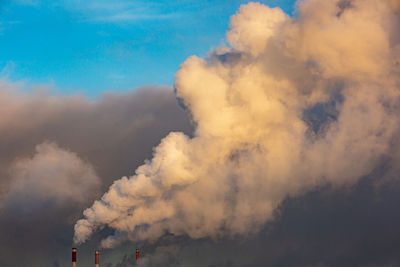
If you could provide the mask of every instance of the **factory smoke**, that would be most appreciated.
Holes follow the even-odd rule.
[[[70,250],[74,224],[81,216],[82,210],[90,205],[113,183],[112,177],[118,177],[133,170],[142,164],[142,159],[151,156],[151,147],[155,146],[163,136],[174,130],[191,133],[192,129],[186,113],[178,106],[172,87],[151,87],[135,88],[126,92],[107,92],[95,99],[91,99],[78,95],[65,96],[55,93],[56,88],[48,87],[35,87],[25,92],[23,83],[14,83],[1,76],[0,81],[0,148],[0,234],[2,238],[0,242],[0,266],[62,266],[70,261],[70,255],[64,252]],[[80,260],[82,265],[85,259]],[[81,254],[86,255],[81,249]]]
[[[227,236],[245,235],[256,232],[272,219],[276,208],[288,197],[301,195],[319,186],[349,186],[378,169],[384,159],[389,167],[382,179],[398,176],[400,158],[398,141],[400,117],[399,95],[400,85],[400,35],[398,31],[400,20],[400,2],[396,0],[307,0],[298,2],[297,13],[293,19],[278,9],[255,3],[244,4],[232,18],[227,36],[230,47],[218,48],[205,59],[194,56],[185,61],[176,75],[175,87],[177,96],[191,114],[196,128],[193,138],[179,132],[170,132],[154,150],[153,158],[135,170],[135,175],[115,181],[108,191],[89,208],[84,211],[84,218],[76,222],[74,242],[83,243],[96,231],[106,226],[115,229],[115,234],[102,241],[102,247],[112,247],[124,241],[154,241],[166,234],[186,235],[194,239],[208,237],[215,239]]]

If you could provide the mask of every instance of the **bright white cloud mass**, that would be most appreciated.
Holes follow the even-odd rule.
[[[85,242],[96,231],[106,226],[115,229],[115,234],[102,241],[103,247],[111,247],[123,241],[156,240],[167,233],[198,238],[243,235],[258,231],[265,223],[273,218],[273,212],[286,197],[300,195],[318,186],[329,184],[336,186],[350,185],[376,169],[384,158],[396,166],[399,162],[399,91],[400,37],[398,29],[400,6],[399,0],[308,0],[298,2],[298,16],[291,18],[278,9],[255,3],[244,4],[232,19],[226,39],[232,47],[217,49],[206,59],[193,56],[184,61],[176,75],[176,93],[190,112],[197,127],[193,139],[180,132],[170,132],[154,150],[153,158],[137,169],[134,175],[116,180],[104,196],[83,212],[84,218],[76,223],[74,240],[78,243]]]

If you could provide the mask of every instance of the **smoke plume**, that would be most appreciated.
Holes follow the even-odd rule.
[[[178,105],[172,87],[144,87],[125,92],[112,92],[106,93],[95,100],[90,100],[85,97],[77,95],[68,96],[56,95],[47,88],[38,88],[34,90],[19,90],[23,83],[13,83],[2,77],[0,81],[0,234],[0,266],[52,266],[55,261],[61,266],[70,262],[70,251],[73,226],[84,208],[88,206],[108,188],[115,178],[131,171],[143,163],[143,159],[151,156],[151,148],[157,144],[162,137],[174,129],[189,133],[193,132],[188,117]],[[98,247],[94,242],[87,249],[91,251]],[[83,257],[81,263],[86,264]]]
[[[76,222],[74,240],[78,243],[85,242],[95,231],[107,226],[115,229],[115,234],[102,241],[103,247],[111,247],[123,241],[156,240],[166,234],[186,235],[192,238],[235,236],[257,232],[267,221],[272,219],[274,210],[288,197],[299,196],[318,186],[349,186],[379,167],[383,159],[393,163],[399,162],[398,152],[399,116],[399,64],[400,60],[399,1],[395,0],[308,0],[298,2],[297,17],[291,18],[278,9],[255,3],[244,4],[232,18],[227,40],[232,47],[217,49],[206,60],[193,55],[182,64],[176,76],[176,93],[190,113],[196,125],[195,135],[191,138],[180,132],[169,133],[154,150],[153,158],[137,169],[134,175],[115,181],[108,191],[89,208],[84,211],[84,218]]]

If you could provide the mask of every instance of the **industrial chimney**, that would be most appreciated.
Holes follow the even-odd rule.
[[[139,258],[139,248],[137,248],[136,251],[136,262]]]
[[[99,252],[97,249],[95,252],[95,267],[99,267]]]
[[[76,263],[77,255],[76,257],[77,253],[77,249],[76,248],[72,248],[72,267],[76,267]]]

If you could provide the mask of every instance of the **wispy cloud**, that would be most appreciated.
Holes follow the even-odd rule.
[[[22,5],[31,6],[38,6],[40,3],[40,1],[36,0],[15,0],[15,3]]]
[[[160,20],[177,18],[183,14],[168,10],[169,4],[165,4],[152,0],[145,1],[141,0],[134,0],[130,1],[126,0],[117,0],[113,1],[109,0],[52,0],[54,1],[45,0],[41,2],[36,0],[16,0],[15,4],[26,6],[61,8],[73,13],[77,14],[81,22],[108,23],[129,23],[141,20]]]
[[[17,24],[21,23],[21,21],[16,20],[12,20],[10,21],[0,21],[0,35],[2,35],[4,31],[8,29],[14,25]]]
[[[120,13],[113,14],[102,16],[97,16],[86,19],[85,21],[92,22],[109,22],[113,23],[124,22],[132,22],[140,20],[160,20],[177,18],[178,17],[182,15],[178,13],[160,14],[148,14],[129,12],[122,12]]]
[[[0,78],[7,78],[13,73],[16,66],[16,64],[12,61],[8,61],[0,70]]]
[[[128,1],[124,0],[112,1],[86,1],[72,0],[70,1],[64,1],[65,8],[66,8],[75,12],[79,12],[82,17],[82,21],[88,22],[121,23],[127,23],[142,20],[160,20],[177,18],[182,15],[181,13],[173,12],[166,10],[167,5],[165,5],[151,1]]]

